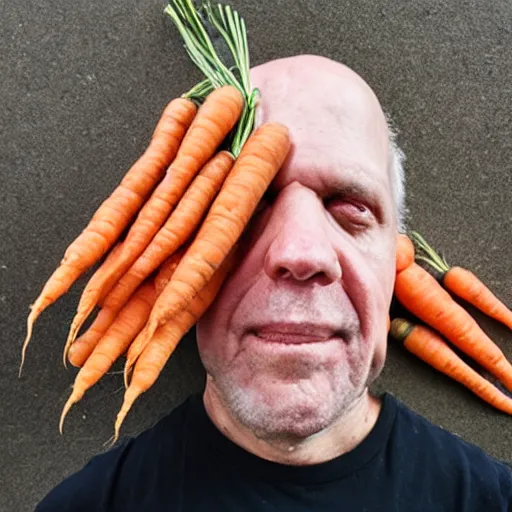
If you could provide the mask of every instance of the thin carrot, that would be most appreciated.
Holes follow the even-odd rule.
[[[182,338],[194,325],[209,307],[217,295],[222,285],[236,262],[236,246],[226,258],[205,286],[194,298],[187,309],[183,310],[171,320],[160,327],[145,347],[140,347],[139,354],[134,354],[133,360],[128,359],[125,368],[125,381],[127,381],[133,364],[135,362],[132,378],[126,391],[121,409],[116,420],[115,427],[114,444],[118,438],[121,425],[136,399],[154,384],[169,358]]]
[[[244,98],[235,86],[223,86],[210,93],[199,109],[179,148],[177,155],[166,174],[140,212],[127,234],[122,253],[115,267],[95,273],[82,294],[66,343],[67,348],[73,341],[80,328],[94,308],[100,297],[105,295],[142,253],[164,222],[195,176],[211,157],[236,123],[244,107]]]
[[[512,391],[512,366],[498,346],[482,331],[477,323],[466,310],[457,304],[430,273],[416,263],[396,275],[394,294],[402,305],[424,322],[431,326],[456,346],[498,378],[508,389]]]
[[[114,303],[107,298],[96,318],[88,330],[71,345],[67,354],[68,360],[76,367],[82,367],[85,362],[91,354],[98,343],[109,329],[114,322],[118,314],[123,308]],[[184,248],[177,251],[164,262],[158,271],[154,278],[154,285],[156,292],[154,299],[159,295],[165,285],[170,279],[184,252]],[[145,325],[143,323],[139,330]],[[128,307],[129,302],[124,307]],[[146,317],[144,322],[148,319]]]
[[[397,273],[404,270],[414,262],[415,258],[415,250],[414,245],[410,238],[404,233],[399,233],[397,238],[396,261],[396,271]]]
[[[443,281],[444,286],[452,292],[473,305],[492,318],[504,324],[510,329],[512,329],[512,311],[505,306],[489,289],[486,285],[479,280],[473,272],[460,267],[456,266],[449,269],[444,276]]]
[[[123,232],[167,169],[196,113],[197,109],[193,101],[186,99],[178,98],[171,101],[164,110],[146,150],[126,174],[116,189],[99,207],[82,233],[69,245],[59,266],[53,273],[32,305],[27,321],[27,334],[23,344],[20,374],[24,363],[26,349],[31,338],[33,325],[40,314],[60,297],[67,292],[80,275],[101,259]]]
[[[512,414],[512,400],[462,360],[439,335],[427,327],[413,324],[401,318],[394,318],[391,324],[391,336],[401,342],[407,350],[415,355],[434,368],[462,384],[478,396],[494,407],[508,414]]]
[[[78,402],[87,390],[100,380],[107,372],[115,361],[122,355],[146,322],[156,298],[155,283],[151,280],[144,283],[132,296],[130,300],[118,315],[115,321],[101,339],[78,373],[75,379],[72,392],[62,411],[59,427],[61,434],[64,419],[72,405]]]
[[[417,259],[427,262],[434,269],[440,273],[440,279],[444,287],[456,295],[477,308],[490,317],[504,324],[510,329],[512,329],[512,311],[492,293],[488,287],[472,272],[459,266],[449,266],[445,259],[440,256],[425,240],[419,233],[413,231],[412,236],[415,243],[425,254],[418,255]]]
[[[289,150],[290,142],[288,128],[278,123],[268,123],[259,127],[248,139],[210,210],[197,235],[177,268],[170,282],[158,297],[146,327],[140,334],[150,339],[157,328],[186,306],[207,283],[210,278],[232,248],[244,230],[261,198],[284,161]]]
[[[208,162],[194,180],[185,193],[175,209],[171,214],[165,224],[154,237],[143,253],[117,283],[108,294],[108,302],[117,304],[119,308],[127,301],[133,292],[147,276],[151,274],[160,264],[189,238],[199,225],[233,165],[233,156],[226,151],[220,151]]]

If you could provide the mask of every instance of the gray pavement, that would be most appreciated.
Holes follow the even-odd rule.
[[[0,202],[0,309],[2,353],[0,425],[1,452],[0,463],[0,511],[31,510],[48,490],[104,448],[122,397],[122,375],[113,372],[70,412],[63,437],[58,432],[58,418],[76,372],[61,366],[61,349],[85,278],[41,317],[36,327],[22,379],[16,376],[28,307],[70,243],[144,148],[164,105],[194,84],[199,76],[182,47],[177,32],[163,13],[164,3],[154,0],[133,1],[41,2],[4,0],[0,5],[0,137],[2,198]],[[512,3],[501,0],[485,3],[474,0],[406,1],[265,0],[258,2],[232,1],[247,21],[253,65],[278,57],[302,53],[319,54],[346,62],[370,83],[400,130],[399,142],[407,154],[409,224],[443,250],[449,262],[470,267],[510,306],[512,302],[510,255],[512,251],[512,100]],[[427,418],[504,460],[512,461],[512,420],[487,406],[476,397],[391,344],[386,369],[374,388],[389,391]],[[203,385],[203,374],[192,333],[179,347],[158,383],[137,403],[125,424],[124,435],[138,433]],[[512,359],[512,333],[477,315],[486,330]]]

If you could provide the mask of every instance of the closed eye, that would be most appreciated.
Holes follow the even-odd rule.
[[[370,207],[362,201],[350,198],[337,196],[324,199],[324,205],[326,209],[332,216],[336,222],[346,229],[362,230],[370,227],[375,221],[375,217]]]

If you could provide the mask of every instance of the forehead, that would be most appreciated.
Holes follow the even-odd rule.
[[[318,73],[305,73],[303,68],[295,69],[281,69],[257,68],[252,75],[253,84],[260,89],[262,97],[257,110],[257,125],[269,121],[277,121],[286,125],[290,130],[292,145],[289,157],[273,184],[279,187],[295,179],[319,189],[335,181],[346,186],[347,182],[374,185],[389,188],[388,163],[388,135],[386,121],[377,99],[369,87],[351,71],[340,72],[338,68],[331,69],[328,65],[328,69],[319,68]]]

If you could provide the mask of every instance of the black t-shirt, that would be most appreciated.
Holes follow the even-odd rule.
[[[109,451],[95,457],[81,470],[68,478],[50,492],[38,506],[36,512],[58,512],[225,511],[247,512],[256,511],[336,511],[361,512],[366,511],[503,512],[512,510],[512,471],[509,466],[491,458],[479,448],[432,424],[412,411],[387,392],[382,396],[383,406],[376,424],[368,436],[353,450],[330,461],[312,466],[289,466],[264,460],[246,451],[226,438],[215,426],[206,414],[201,395],[194,395],[149,429]]]

